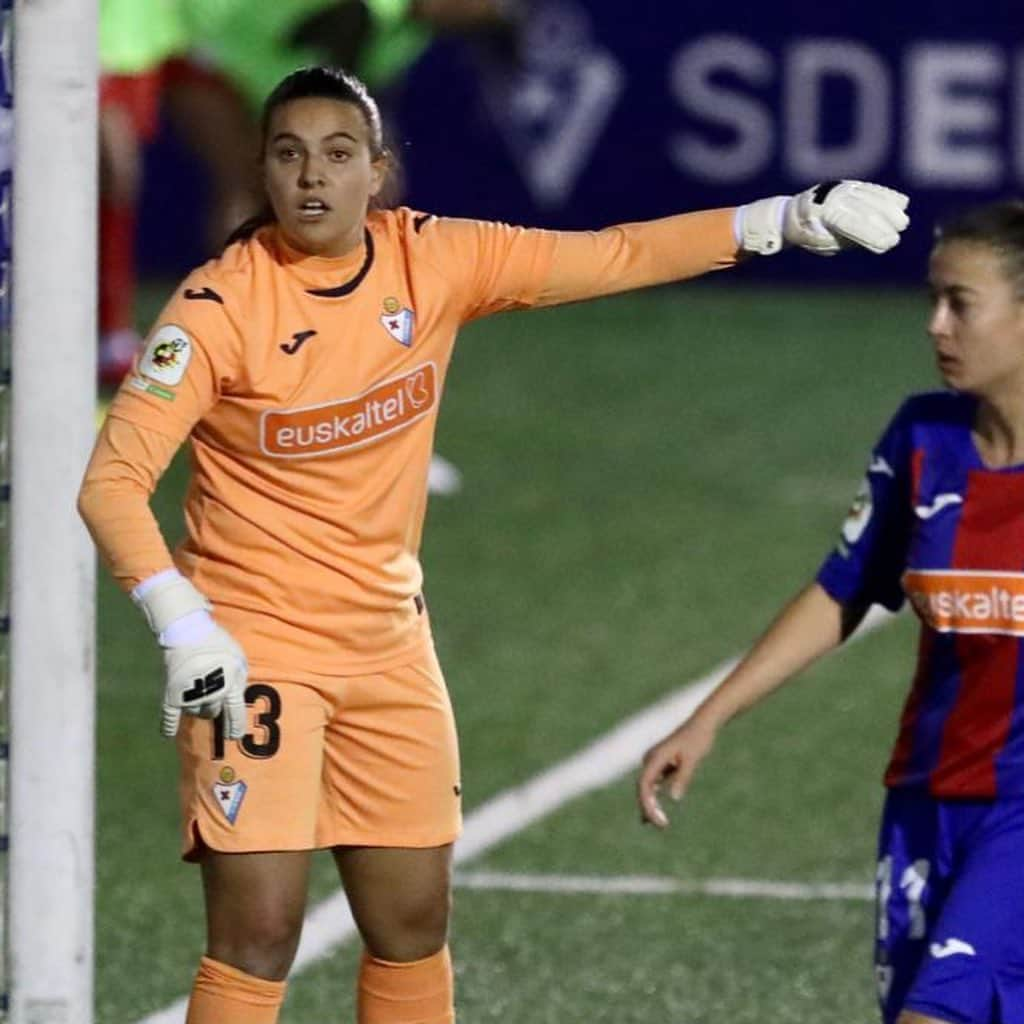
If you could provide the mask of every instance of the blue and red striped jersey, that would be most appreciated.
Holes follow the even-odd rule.
[[[879,603],[895,611],[907,599],[921,622],[917,664],[885,780],[889,787],[922,786],[938,797],[987,798],[1024,795],[1024,575],[1024,465],[995,470],[986,468],[971,437],[977,399],[942,391],[913,396],[899,409],[872,454],[866,477],[843,526],[840,542],[820,568],[817,580],[839,603],[856,605]]]

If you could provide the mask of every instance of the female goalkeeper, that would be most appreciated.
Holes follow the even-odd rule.
[[[417,556],[426,501],[427,471],[438,408],[456,332],[468,320],[504,310],[550,305],[693,276],[734,263],[742,252],[772,253],[788,242],[826,255],[852,243],[880,252],[897,243],[907,198],[876,185],[848,182],[750,204],[586,233],[546,232],[374,207],[389,166],[375,104],[357,80],[328,68],[311,68],[289,75],[267,99],[262,124],[267,213],[239,231],[220,257],[189,275],[166,307],[112,405],[81,489],[80,510],[116,579],[144,613],[165,654],[162,733],[178,738],[186,858],[202,865],[209,940],[192,989],[188,1024],[269,1024],[276,1022],[303,917],[311,850],[327,848],[334,857],[365,947],[358,980],[358,1020],[364,1024],[439,1024],[453,1020],[452,971],[447,945],[451,849],[461,824],[456,728],[433,648]],[[147,504],[158,479],[184,440],[190,440],[194,467],[185,507],[187,538],[171,558]]]
[[[645,820],[663,828],[668,823],[657,796],[663,781],[678,800],[724,724],[846,638],[873,602],[896,610],[906,598],[921,621],[918,663],[885,779],[888,791],[879,840],[876,964],[882,1015],[887,1024],[994,1024],[1024,1019],[1024,693],[1021,677],[1024,610],[1024,202],[1005,202],[971,211],[942,227],[929,260],[932,307],[929,330],[941,376],[951,390],[914,396],[902,405],[872,453],[865,481],[842,528],[842,537],[812,582],[788,604],[746,658],[692,716],[646,754],[637,794]]]

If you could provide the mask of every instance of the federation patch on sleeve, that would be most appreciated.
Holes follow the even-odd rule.
[[[873,510],[872,494],[869,480],[865,478],[862,483],[847,514],[842,527],[842,537],[850,545],[856,544],[863,534],[870,520]]]
[[[140,361],[138,371],[141,375],[165,385],[174,386],[181,382],[192,355],[192,344],[189,334],[182,328],[173,324],[164,324],[159,327],[149,340]]]

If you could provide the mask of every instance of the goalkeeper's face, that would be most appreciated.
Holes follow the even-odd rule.
[[[340,256],[360,246],[368,204],[381,188],[386,172],[386,157],[372,157],[369,128],[359,107],[352,103],[330,98],[313,97],[292,100],[275,109],[270,120],[263,155],[264,177],[268,198],[286,240],[295,248],[314,255]]]
[[[929,274],[932,308],[928,328],[935,350],[939,372],[948,386],[992,400],[1024,397],[1024,305],[1008,272],[1005,260],[997,250],[982,241],[950,240],[937,245],[931,256]]]

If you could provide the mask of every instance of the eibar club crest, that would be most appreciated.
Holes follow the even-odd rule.
[[[234,770],[229,766],[225,766],[221,769],[219,780],[212,788],[218,804],[230,824],[234,824],[238,815],[248,787],[245,782],[237,778]]]
[[[392,297],[388,297],[383,300],[380,321],[383,326],[394,339],[407,348],[411,347],[412,343],[415,316],[413,311],[406,307],[402,307],[398,299]]]
[[[525,58],[513,72],[497,64],[485,74],[483,97],[492,111],[494,125],[503,136],[536,204],[555,209],[567,203],[592,157],[625,90],[627,77],[617,57],[595,36],[587,4],[574,0],[539,0],[531,6],[522,30],[521,51]]]

